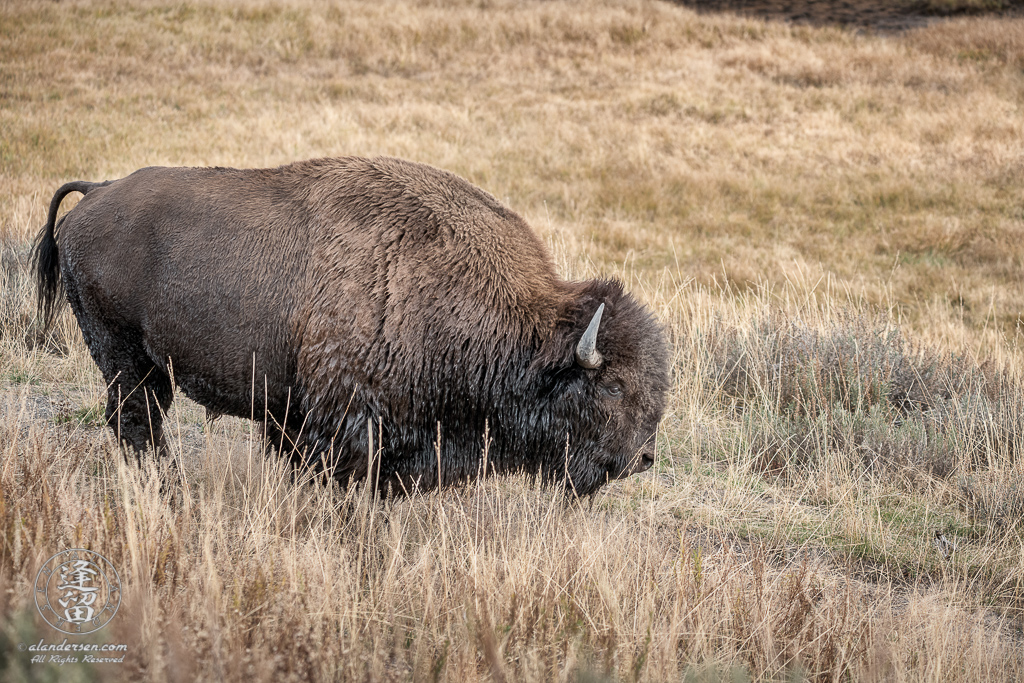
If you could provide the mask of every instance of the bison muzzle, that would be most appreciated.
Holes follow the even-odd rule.
[[[34,251],[41,315],[50,323],[64,292],[108,387],[106,418],[120,440],[138,453],[163,444],[161,422],[172,401],[174,386],[212,412],[263,420],[271,444],[297,461],[328,469],[343,482],[371,477],[381,488],[395,492],[432,489],[487,473],[526,471],[585,495],[609,480],[645,470],[653,464],[655,432],[665,409],[669,361],[664,329],[616,280],[562,281],[542,243],[522,219],[485,192],[449,172],[393,158],[336,158],[305,161],[273,169],[145,168],[117,181],[67,183],[56,192]],[[72,191],[85,195],[58,223],[60,203]]]

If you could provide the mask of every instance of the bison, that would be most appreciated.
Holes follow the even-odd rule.
[[[41,316],[50,324],[64,292],[108,388],[106,418],[122,443],[139,453],[162,446],[161,422],[172,401],[174,385],[211,412],[263,419],[271,443],[294,460],[325,467],[342,481],[366,479],[393,492],[434,489],[486,473],[527,471],[584,496],[608,481],[646,470],[653,464],[655,432],[664,411],[669,382],[667,341],[662,326],[616,280],[562,281],[545,248],[523,219],[484,191],[446,171],[396,158],[314,159],[271,169],[149,167],[116,181],[67,183],[55,193],[34,250]],[[59,205],[71,191],[85,195],[58,223]],[[367,453],[378,453],[375,468]]]

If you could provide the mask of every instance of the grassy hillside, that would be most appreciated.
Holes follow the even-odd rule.
[[[120,2],[0,2],[0,678],[7,680],[724,680],[1011,680],[1023,677],[1024,395],[1021,339],[1024,239],[1024,21],[965,18],[897,35],[875,36],[709,15],[654,1],[423,3],[418,2]],[[447,168],[484,187],[524,216],[550,245],[564,277],[617,276],[654,308],[674,340],[674,386],[653,472],[611,486],[579,506],[516,478],[380,505],[363,494],[290,479],[280,462],[264,456],[249,422],[226,418],[207,425],[201,409],[179,396],[169,417],[176,484],[162,487],[157,467],[126,468],[102,423],[103,383],[67,310],[46,337],[36,325],[26,254],[54,190],[66,180],[115,178],[147,165],[266,166],[312,156],[392,154]],[[88,546],[110,559],[125,580],[124,604],[96,642],[127,642],[125,663],[101,666],[32,664],[18,645],[59,638],[35,613],[31,585],[42,562],[57,550]]]

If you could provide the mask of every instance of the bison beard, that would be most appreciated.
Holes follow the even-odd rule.
[[[372,479],[393,492],[430,489],[478,476],[486,451],[488,472],[537,471],[547,483],[564,482],[579,495],[593,492],[608,480],[647,469],[653,462],[655,429],[664,411],[668,379],[668,354],[663,328],[614,280],[568,282],[558,279],[547,251],[523,220],[482,190],[447,172],[390,157],[307,160],[275,169],[145,168],[117,181],[67,183],[56,192],[34,251],[41,314],[48,325],[65,293],[93,357],[108,384],[106,418],[121,440],[138,453],[162,444],[162,417],[171,404],[174,385],[210,411],[244,417],[265,415],[269,441],[296,461],[327,468],[342,481],[367,477],[371,430],[381,458]],[[82,201],[57,223],[58,206],[69,192],[82,192]]]

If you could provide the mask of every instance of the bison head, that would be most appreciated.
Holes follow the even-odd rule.
[[[592,493],[609,480],[648,470],[654,463],[656,429],[665,409],[669,378],[669,359],[665,332],[648,310],[627,293],[617,281],[593,281],[584,286],[566,307],[555,333],[545,344],[532,365],[539,382],[538,419],[548,424],[543,432],[563,442],[546,444],[542,473],[548,482],[563,482],[579,495]]]

